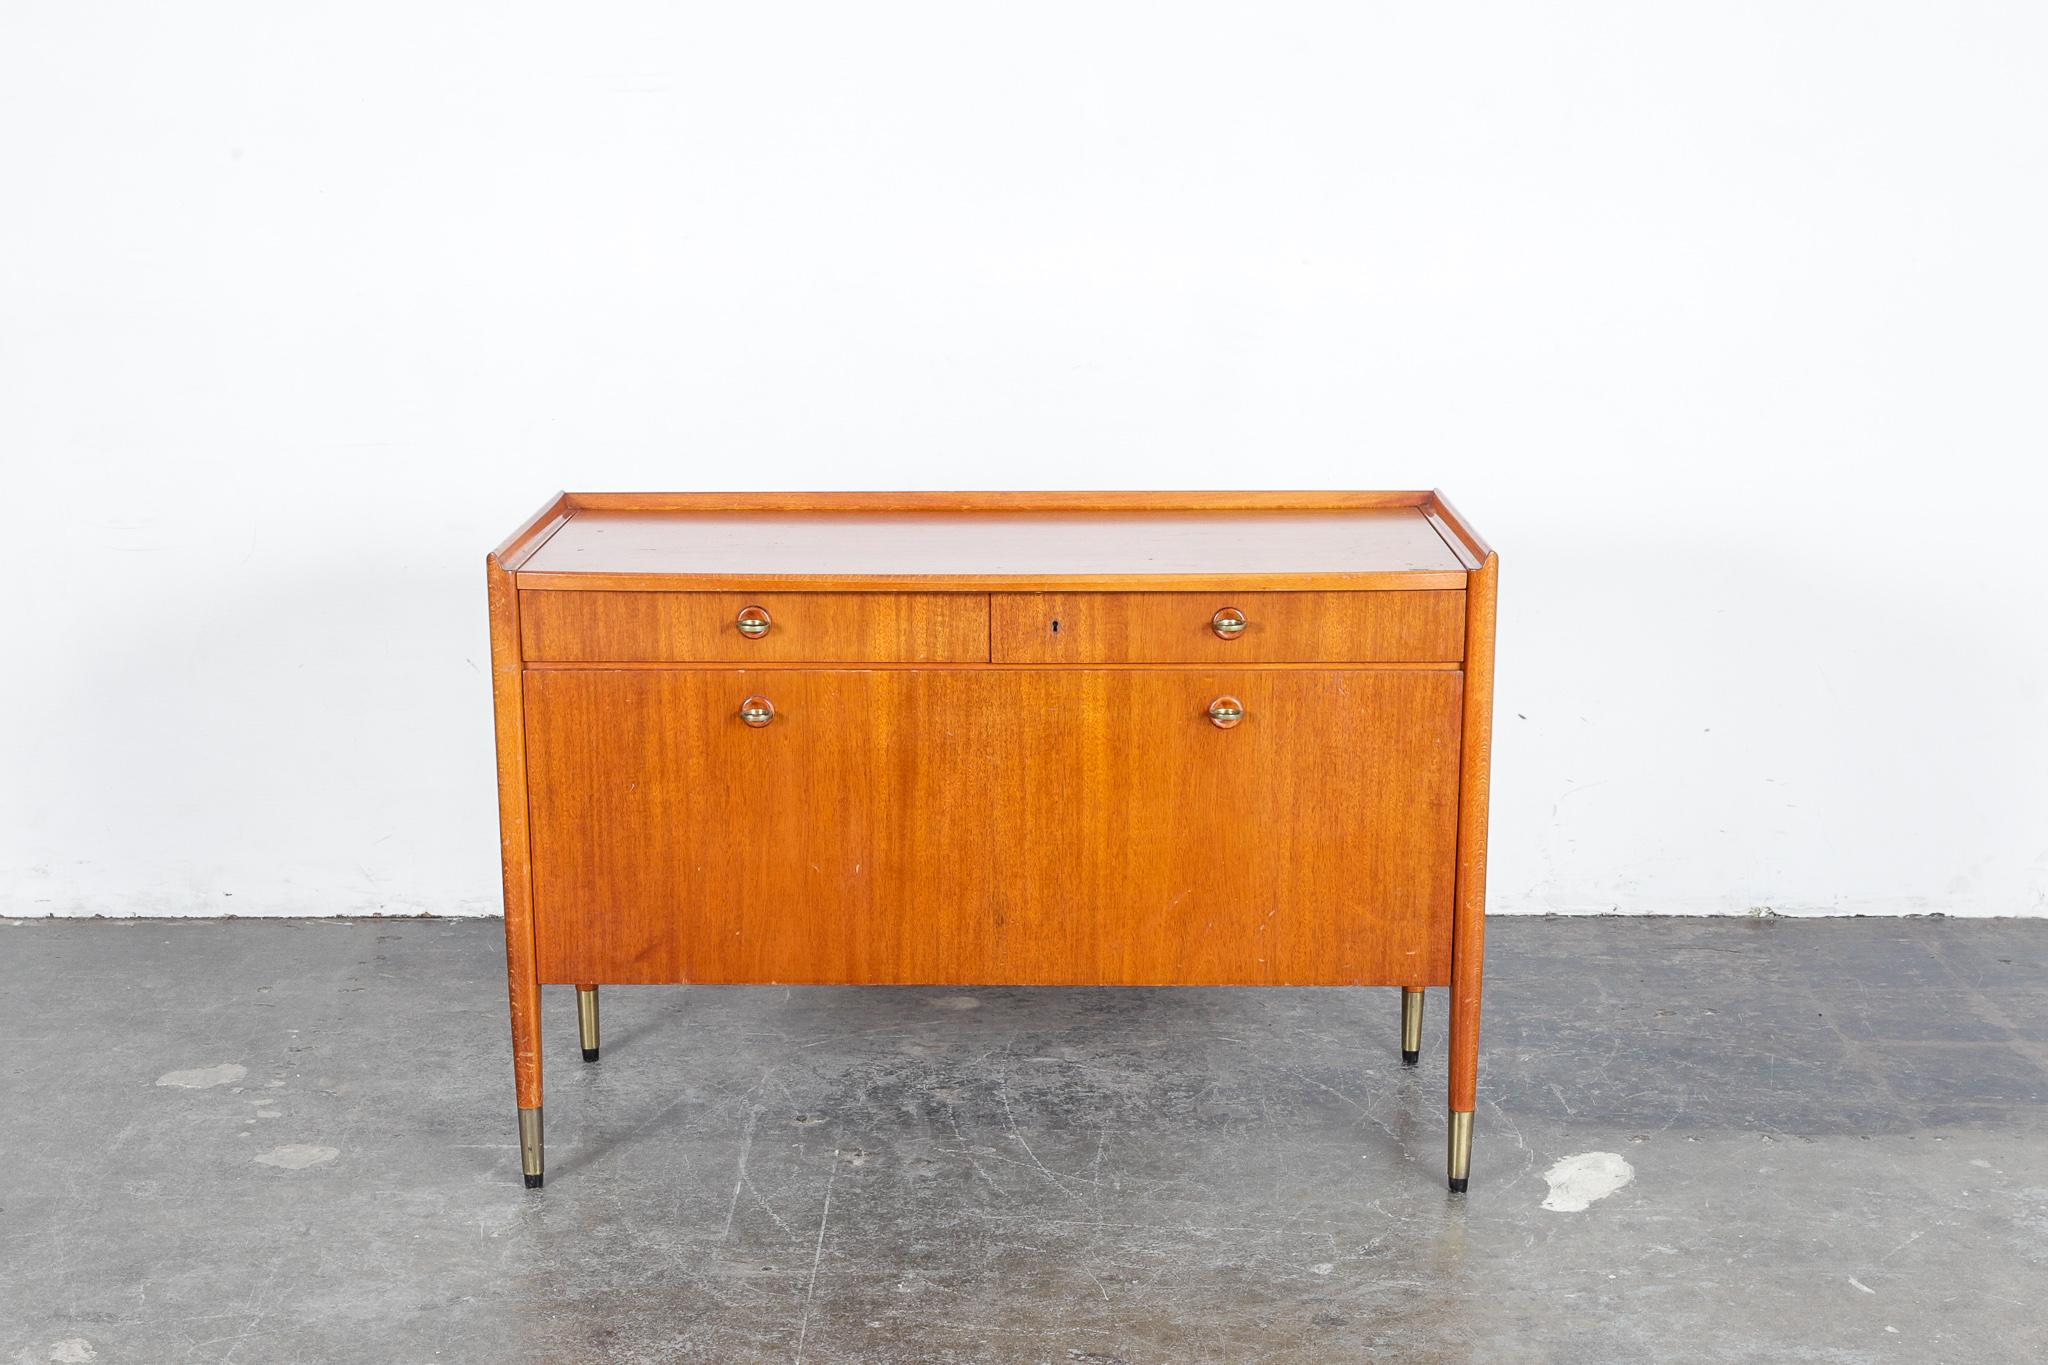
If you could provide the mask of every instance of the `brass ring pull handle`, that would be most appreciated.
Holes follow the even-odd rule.
[[[1233,728],[1243,720],[1245,714],[1242,702],[1237,697],[1223,696],[1215,699],[1208,708],[1208,715],[1213,724],[1222,729]]]
[[[774,718],[775,709],[771,701],[762,696],[750,696],[741,703],[739,718],[747,725],[754,728],[766,727]]]
[[[759,639],[767,634],[772,623],[769,613],[764,609],[757,606],[747,606],[738,613],[736,620],[737,627],[741,634],[750,639]]]
[[[1227,641],[1236,639],[1244,632],[1248,624],[1245,614],[1239,609],[1232,607],[1225,607],[1217,611],[1213,616],[1211,622],[1212,630],[1218,637]]]

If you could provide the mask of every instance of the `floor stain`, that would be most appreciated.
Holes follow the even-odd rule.
[[[155,1080],[157,1086],[193,1089],[202,1089],[241,1082],[247,1075],[246,1067],[236,1064],[219,1064],[214,1066],[166,1073]]]
[[[1617,1153],[1594,1151],[1560,1159],[1544,1175],[1550,1191],[1542,1203],[1544,1209],[1557,1212],[1583,1212],[1594,1202],[1607,1197],[1630,1183],[1634,1177],[1634,1168]]]
[[[333,1160],[339,1155],[338,1149],[330,1146],[303,1144],[286,1144],[252,1158],[255,1163],[291,1170],[301,1170]]]

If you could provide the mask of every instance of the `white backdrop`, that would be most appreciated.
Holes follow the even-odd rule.
[[[0,539],[0,915],[493,913],[498,894],[482,555],[556,488],[1444,487],[1503,552],[1493,890],[1498,911],[2048,913],[2048,601],[2033,535],[2048,486],[2048,9],[1984,3],[868,5],[12,4],[0,12],[0,455],[11,505]]]

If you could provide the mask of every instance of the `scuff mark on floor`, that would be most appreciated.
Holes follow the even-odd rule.
[[[197,1089],[207,1088],[240,1082],[248,1075],[246,1068],[237,1064],[219,1064],[209,1067],[169,1072],[159,1077],[154,1084],[158,1086]]]
[[[801,1365],[815,1293],[818,1273],[829,1220],[833,1191],[839,1166],[839,1151],[835,1148],[826,1186],[812,1264],[803,1304],[803,1312],[795,1352],[796,1365]]]
[[[252,1160],[257,1163],[289,1170],[300,1170],[333,1160],[340,1154],[335,1147],[306,1144],[286,1144],[256,1156]]]

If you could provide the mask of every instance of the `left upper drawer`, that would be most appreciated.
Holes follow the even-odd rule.
[[[905,663],[986,662],[989,658],[989,599],[985,593],[790,593],[528,590],[519,594],[523,658],[531,662],[594,663],[664,662],[685,663]]]

